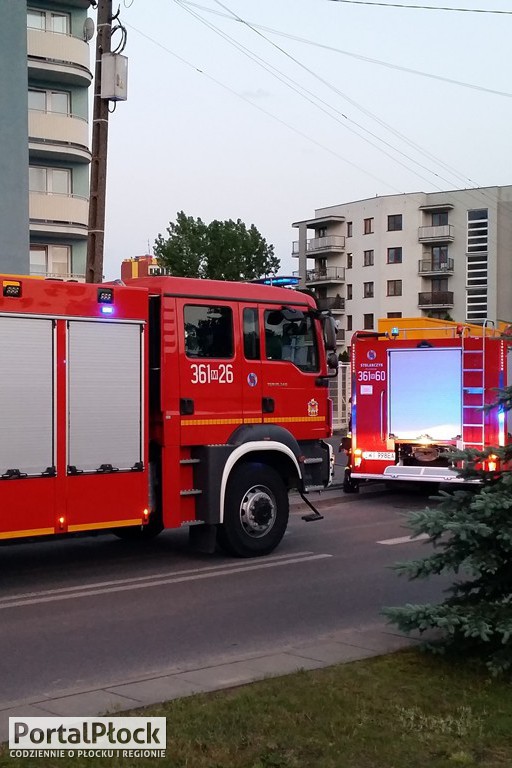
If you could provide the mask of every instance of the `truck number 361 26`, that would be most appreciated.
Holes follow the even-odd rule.
[[[220,364],[214,367],[208,363],[202,363],[198,364],[191,364],[191,371],[192,375],[191,384],[208,384],[214,382],[221,384],[230,384],[234,382],[233,368],[233,364]]]

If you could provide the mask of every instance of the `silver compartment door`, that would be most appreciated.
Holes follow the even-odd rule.
[[[130,470],[143,459],[142,449],[143,407],[142,362],[143,337],[141,324],[107,322],[69,321],[68,328],[68,465],[85,472],[98,470],[104,464],[120,470]]]
[[[0,477],[12,469],[30,475],[41,475],[46,469],[54,466],[54,342],[53,321],[21,317],[0,317]]]

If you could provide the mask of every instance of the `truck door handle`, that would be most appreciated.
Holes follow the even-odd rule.
[[[192,399],[184,398],[180,398],[180,415],[194,415],[194,402]]]
[[[275,409],[275,402],[273,398],[266,397],[262,397],[262,412],[265,413],[273,413]]]

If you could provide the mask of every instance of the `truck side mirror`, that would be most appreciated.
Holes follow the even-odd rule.
[[[336,351],[336,323],[334,319],[331,315],[327,315],[322,317],[323,333],[325,346],[327,351]],[[336,366],[337,364],[337,357],[336,359]],[[334,367],[330,365],[329,367]]]

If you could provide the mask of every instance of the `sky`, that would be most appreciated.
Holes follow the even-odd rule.
[[[512,0],[396,0],[397,4],[433,6],[435,10],[380,5],[353,0],[119,0],[120,20],[127,30],[128,98],[110,114],[104,273],[107,280],[119,277],[121,260],[151,252],[155,241],[180,211],[204,221],[238,219],[256,226],[281,261],[281,275],[298,269],[297,259],[292,258],[292,242],[299,237],[291,222],[314,217],[315,209],[381,195],[512,184],[510,141],[512,118],[512,83],[510,79],[510,41],[512,34]],[[505,14],[437,10],[441,7],[509,11]]]

